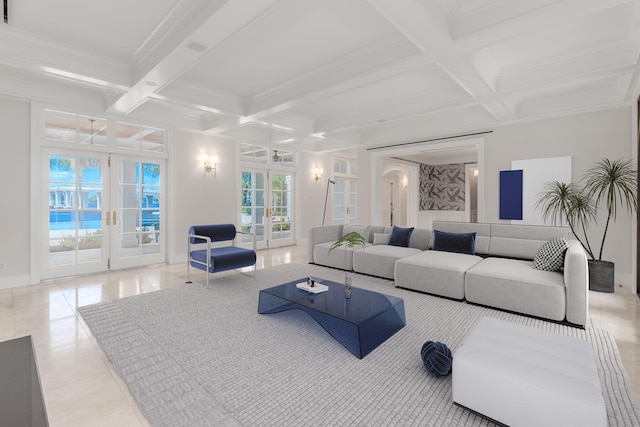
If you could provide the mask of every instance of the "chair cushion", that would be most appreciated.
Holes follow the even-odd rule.
[[[244,267],[251,266],[256,263],[256,253],[251,250],[233,246],[226,246],[228,247],[214,248],[211,249],[211,260],[209,268],[209,273],[219,272]],[[205,248],[204,250],[191,251],[191,259],[206,263],[207,252]],[[206,270],[206,266],[195,263],[191,261],[192,266],[202,270]]]
[[[191,226],[189,230],[189,235],[193,235],[206,236],[210,238],[212,242],[228,241],[236,239],[236,229],[234,224],[213,224],[211,225],[201,225]],[[192,237],[190,239],[192,244],[206,243],[205,239],[200,239]]]

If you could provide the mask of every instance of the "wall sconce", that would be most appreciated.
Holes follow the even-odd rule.
[[[314,177],[316,182],[319,180],[321,180],[323,176],[323,168],[312,168],[312,174]]]
[[[408,187],[408,179],[405,175],[402,179],[402,183],[405,189],[406,188]]]
[[[217,177],[217,169],[218,157],[217,155],[209,156],[205,153],[200,155],[200,159],[203,164],[204,170],[204,176],[206,177],[207,173],[213,172],[215,177]]]

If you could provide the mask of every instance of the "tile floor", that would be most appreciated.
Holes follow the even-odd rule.
[[[0,290],[0,341],[28,335],[33,337],[50,426],[149,426],[126,387],[76,311],[77,307],[183,285],[185,278],[185,267],[183,263],[174,265],[161,265],[44,282],[40,285]],[[636,397],[640,399],[640,299],[627,289],[618,288],[614,294],[590,293],[590,316],[608,322],[617,341],[624,364],[632,379]],[[266,268],[277,265],[306,260],[306,246],[291,247],[259,251],[257,268]]]

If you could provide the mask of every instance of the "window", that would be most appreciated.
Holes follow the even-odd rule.
[[[119,147],[143,151],[160,152],[165,152],[165,131],[160,129],[153,128],[139,125],[120,122],[116,122],[115,128],[116,136],[116,145]]]
[[[275,165],[285,167],[294,167],[294,156],[293,152],[289,151],[281,150],[274,149],[271,158],[272,164]]]
[[[333,224],[357,224],[357,165],[354,160],[334,158],[333,163],[333,168],[335,185],[333,187],[333,199],[332,197],[333,207],[332,211],[333,219]]]
[[[51,110],[45,110],[45,139],[53,141],[79,144],[102,145],[107,145],[107,122],[105,119],[82,115]]]
[[[267,147],[257,146],[249,144],[243,143],[240,146],[240,157],[242,162],[245,162],[261,164],[267,164],[267,159],[268,151]]]

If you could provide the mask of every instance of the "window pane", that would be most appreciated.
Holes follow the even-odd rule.
[[[151,163],[142,163],[142,169],[143,173],[142,182],[144,184],[149,184],[160,185],[160,168],[159,164]]]
[[[159,129],[149,128],[144,128],[142,133],[141,144],[141,149],[145,151],[160,152],[164,152],[165,140],[165,131]]]
[[[51,110],[45,110],[45,138],[51,140],[67,142],[77,142],[77,122],[78,118],[76,114],[65,113]]]
[[[259,146],[255,146],[250,144],[242,143],[240,149],[241,161],[262,164],[267,164],[267,155],[268,151],[266,147]]]
[[[249,189],[251,188],[252,180],[252,174],[249,172],[242,172],[242,188],[245,189]]]
[[[80,143],[96,145],[107,145],[107,120],[84,116],[79,116],[78,120],[79,140]]]
[[[116,122],[116,145],[120,147],[134,149],[140,149],[140,140],[141,128],[139,125],[127,124],[129,123]]]

